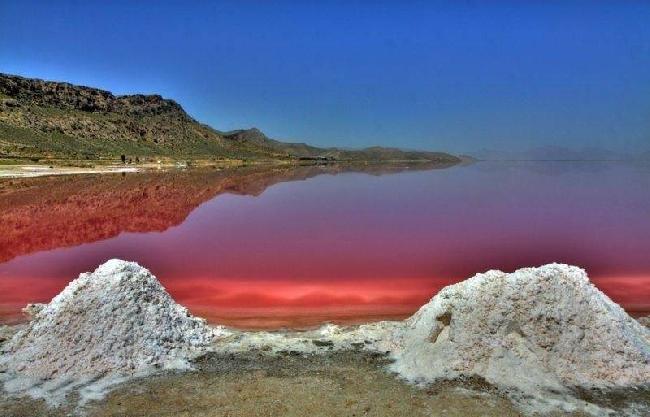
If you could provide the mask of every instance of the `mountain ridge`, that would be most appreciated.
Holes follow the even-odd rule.
[[[438,161],[442,163],[460,162],[459,158],[443,152],[405,151],[394,148],[373,147],[359,150],[315,147],[304,143],[289,143],[269,138],[257,128],[222,132],[191,117],[178,102],[155,94],[115,95],[109,91],[65,82],[49,81],[0,73],[0,158],[19,158],[46,159],[63,158],[92,160],[117,159],[123,155],[130,158],[217,159],[270,160],[380,161],[405,160]]]

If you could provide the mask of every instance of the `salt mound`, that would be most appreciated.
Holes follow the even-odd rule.
[[[111,259],[91,273],[81,274],[47,305],[31,306],[28,310],[33,316],[27,328],[17,333],[4,348],[8,355],[6,365],[9,372],[25,377],[37,379],[86,379],[109,375],[120,376],[134,375],[153,368],[170,368],[183,366],[184,360],[209,345],[216,335],[215,331],[206,325],[202,319],[195,318],[183,307],[175,303],[156,278],[146,269],[135,263]]]
[[[526,393],[563,391],[568,387],[607,387],[640,385],[650,383],[650,331],[629,316],[616,304],[591,284],[584,270],[572,266],[553,264],[535,268],[525,268],[509,274],[498,271],[490,271],[444,289],[394,332],[390,347],[396,360],[392,366],[395,371],[411,381],[424,382],[468,376],[479,376],[500,387],[513,387]]]

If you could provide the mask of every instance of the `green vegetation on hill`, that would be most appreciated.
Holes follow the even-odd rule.
[[[136,95],[116,96],[107,91],[64,83],[31,79],[10,75],[0,74],[0,157],[8,158],[105,159],[119,159],[122,154],[131,157],[164,157],[174,159],[205,159],[291,160],[374,161],[403,160],[417,160],[447,163],[460,162],[455,156],[437,152],[408,152],[397,149],[376,147],[360,150],[344,150],[333,148],[319,148],[300,143],[286,143],[270,139],[257,129],[220,132],[193,119],[175,102],[157,95]]]

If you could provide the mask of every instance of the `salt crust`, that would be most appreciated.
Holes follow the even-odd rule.
[[[650,331],[635,320],[591,283],[583,269],[567,265],[551,264],[536,268],[524,268],[509,274],[499,271],[490,271],[443,289],[415,314],[383,339],[384,348],[390,351],[395,361],[391,366],[392,370],[409,381],[426,384],[438,380],[477,376],[521,399],[520,403],[529,405],[528,411],[552,410],[573,411],[581,409],[592,414],[602,414],[606,411],[577,400],[567,401],[568,396],[574,388],[591,389],[633,388],[650,384]]]
[[[0,363],[6,370],[4,389],[11,392],[26,392],[58,404],[71,389],[95,384],[87,389],[92,398],[98,386],[110,386],[112,382],[119,382],[128,377],[137,376],[163,369],[185,369],[189,367],[188,360],[206,350],[224,329],[210,327],[201,319],[191,316],[187,309],[175,303],[159,282],[149,271],[135,263],[118,260],[110,260],[99,267],[92,273],[81,274],[47,305],[32,305],[25,308],[32,318],[28,326],[14,335],[2,348],[5,352]]]

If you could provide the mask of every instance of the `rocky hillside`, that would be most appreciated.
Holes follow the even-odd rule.
[[[155,95],[131,95],[117,96],[107,91],[64,83],[30,79],[12,75],[0,74],[0,158],[33,158],[116,159],[123,154],[130,158],[141,157],[263,159],[370,160],[422,160],[446,162],[459,162],[456,157],[444,153],[428,152],[405,152],[395,149],[375,148],[353,151],[332,148],[324,149],[302,144],[286,143],[270,139],[257,129],[221,132],[198,122],[188,115],[177,102]]]

